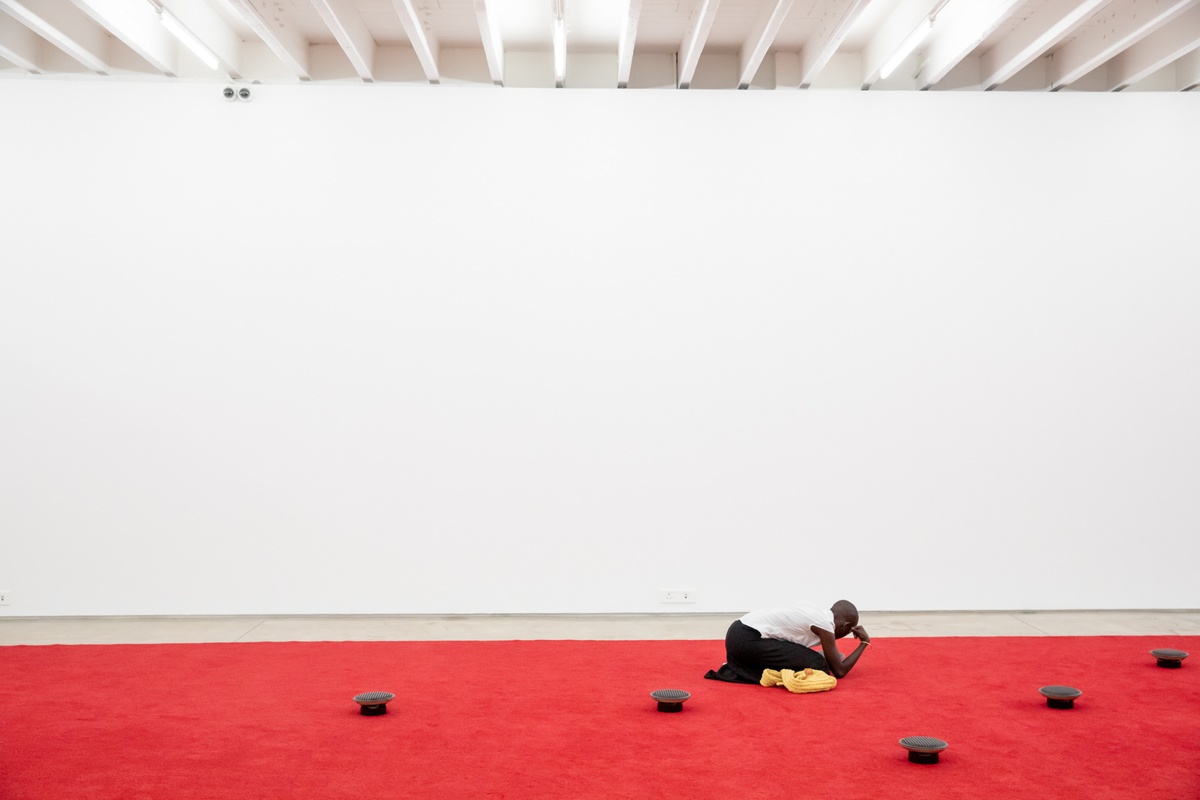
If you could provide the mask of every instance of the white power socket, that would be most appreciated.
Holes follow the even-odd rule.
[[[692,603],[696,602],[696,594],[695,590],[685,589],[679,589],[675,590],[660,590],[660,602],[665,603]]]
[[[0,606],[10,606],[12,599],[11,592],[2,590],[0,590]]]

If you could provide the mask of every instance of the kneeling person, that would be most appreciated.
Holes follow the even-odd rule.
[[[750,612],[732,623],[726,634],[726,662],[717,670],[709,670],[705,678],[730,682],[759,684],[764,669],[801,671],[806,668],[822,670],[839,679],[847,675],[870,643],[870,638],[860,625],[857,608],[848,600],[840,600],[829,609],[806,603],[786,608],[779,608]],[[859,640],[858,648],[843,657],[834,641],[851,634]],[[814,650],[819,644],[821,651]]]

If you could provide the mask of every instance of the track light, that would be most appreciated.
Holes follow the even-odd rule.
[[[190,49],[205,65],[214,70],[218,69],[221,61],[216,54],[164,7],[157,6],[156,11],[163,26],[182,43]]]
[[[921,44],[931,31],[933,26],[932,19],[927,17],[910,34],[891,56],[886,59],[880,69],[880,80],[885,79],[897,69],[912,52]]]

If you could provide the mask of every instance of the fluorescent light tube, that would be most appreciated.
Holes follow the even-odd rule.
[[[210,49],[165,8],[160,8],[158,12],[160,20],[164,27],[201,59],[205,65],[214,70],[218,69],[220,61],[214,52]]]
[[[556,85],[562,85],[565,80],[566,53],[565,30],[565,22],[563,18],[558,18],[554,21],[553,34],[554,62],[554,68]]]
[[[924,40],[932,30],[932,21],[927,17],[904,41],[894,53],[885,60],[880,70],[880,80],[885,79],[897,69],[900,65]]]

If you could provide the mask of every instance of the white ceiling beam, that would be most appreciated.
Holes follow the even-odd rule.
[[[1161,28],[1116,56],[1108,63],[1107,74],[1109,90],[1119,91],[1142,80],[1167,65],[1200,48],[1200,6],[1193,6],[1169,24]]]
[[[29,28],[6,14],[0,14],[0,56],[26,72],[40,74],[45,70],[41,48],[41,39]]]
[[[806,89],[810,87],[820,72],[836,52],[863,10],[872,0],[851,0],[851,2],[835,4],[820,21],[818,30],[805,45],[800,55],[800,88]]]
[[[739,74],[738,89],[747,89],[755,76],[787,15],[794,0],[768,0],[761,10],[754,24],[739,51]]]
[[[109,34],[69,3],[58,0],[0,0],[0,6],[36,33],[78,61],[90,70],[102,75],[107,75],[112,71],[108,61]]]
[[[438,68],[439,44],[432,32],[426,30],[412,0],[393,0],[394,6],[428,80],[432,84],[439,84],[440,74]]]
[[[1049,66],[1050,90],[1057,90],[1071,84],[1150,34],[1195,3],[1197,0],[1142,0],[1138,3],[1118,4],[1104,10],[1102,18],[1089,25],[1085,32],[1066,43],[1053,54]]]
[[[935,5],[931,0],[901,0],[894,10],[881,24],[876,32],[864,47],[862,55],[863,67],[863,77],[862,88],[867,89],[880,79],[880,74],[884,64],[929,17]]]
[[[302,81],[311,81],[309,59],[309,44],[295,29],[284,25],[273,12],[260,8],[255,0],[227,0],[227,4],[243,19],[283,64],[286,69]]]
[[[494,85],[503,86],[504,80],[504,49],[499,28],[494,19],[488,12],[488,0],[474,0],[474,5],[486,59],[491,79]]]
[[[627,88],[631,71],[632,62],[642,6],[642,0],[628,0],[628,8],[618,43],[618,73],[617,84],[618,88]]]
[[[167,76],[174,77],[178,74],[178,41],[163,27],[151,5],[146,2],[131,2],[127,0],[74,0],[76,6],[149,63],[155,69]]]
[[[376,43],[362,18],[348,0],[311,0],[314,6],[345,53],[357,73],[364,82],[374,82],[373,74]]]
[[[720,0],[700,0],[700,4],[691,19],[689,29],[680,46],[678,65],[678,88],[685,89],[689,87],[695,73],[699,59],[716,16]]]
[[[925,91],[940,82],[963,59],[970,54],[1001,24],[1009,18],[1025,0],[971,0],[971,2],[950,3],[938,14],[935,28],[926,43],[924,57],[917,76],[917,87]]]
[[[1176,88],[1181,91],[1191,90],[1200,87],[1200,48],[1182,57],[1175,63],[1176,81]]]
[[[1046,53],[1097,11],[1114,0],[1049,0],[1011,33],[981,56],[982,87],[990,91],[1007,81],[1035,60]]]

